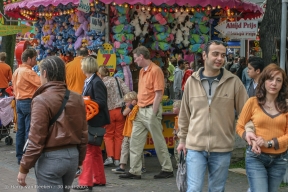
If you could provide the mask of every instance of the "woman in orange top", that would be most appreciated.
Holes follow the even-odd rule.
[[[287,156],[288,136],[288,107],[286,103],[287,93],[287,78],[285,72],[280,67],[275,64],[269,64],[263,71],[260,76],[259,83],[256,92],[256,97],[251,97],[244,106],[240,115],[237,126],[237,133],[245,139],[250,135],[254,135],[255,140],[252,140],[252,146],[247,147],[246,154],[246,170],[251,192],[277,192],[283,177],[286,171],[288,155]],[[255,127],[255,133],[251,132],[246,132],[244,128],[245,124],[251,120]]]

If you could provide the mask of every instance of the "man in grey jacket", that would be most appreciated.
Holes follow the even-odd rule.
[[[224,64],[226,53],[226,49],[225,44],[221,41],[212,40],[207,43],[202,54],[205,62],[204,68],[201,68],[190,77],[188,79],[185,85],[185,89],[182,100],[178,122],[180,143],[178,147],[178,151],[182,150],[186,153],[187,179],[188,191],[202,191],[205,173],[208,167],[209,179],[209,192],[220,192],[225,191],[225,184],[228,174],[228,170],[234,143],[235,130],[234,125],[235,118],[234,111],[236,110],[239,115],[248,97],[247,93],[243,84],[239,78],[228,71],[222,68]]]
[[[177,100],[181,100],[182,98],[182,92],[181,85],[184,73],[184,71],[183,71],[185,67],[184,60],[179,60],[178,62],[178,66],[176,68],[174,72],[174,79],[173,88],[176,101]]]

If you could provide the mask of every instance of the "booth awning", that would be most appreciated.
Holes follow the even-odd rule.
[[[174,5],[176,4],[180,6],[187,5],[194,6],[198,5],[204,7],[209,5],[214,6],[218,6],[225,7],[234,8],[241,12],[245,13],[244,19],[251,18],[255,18],[261,16],[262,12],[262,8],[256,4],[243,0],[161,0],[157,1],[153,1],[153,4],[160,5],[164,3],[168,5]],[[4,7],[5,14],[11,17],[17,18],[21,18],[19,11],[20,8],[27,8],[31,9],[36,8],[42,5],[42,6],[47,7],[48,5],[52,5],[56,6],[60,4],[67,5],[68,3],[72,3],[78,5],[80,0],[25,0],[20,2],[9,4]],[[152,1],[150,0],[102,0],[100,1],[106,4],[109,4],[114,2],[118,4],[128,3],[133,5],[138,3],[146,5],[150,4]],[[89,0],[92,2],[94,0]]]

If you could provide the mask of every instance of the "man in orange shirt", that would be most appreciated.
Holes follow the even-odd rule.
[[[17,68],[13,74],[12,80],[14,92],[16,100],[16,107],[18,119],[17,121],[18,127],[16,134],[16,155],[19,165],[23,154],[23,148],[25,143],[28,138],[29,131],[30,127],[31,115],[31,104],[32,98],[35,92],[41,84],[39,76],[32,69],[37,63],[36,59],[37,55],[36,50],[32,48],[28,48],[22,53],[21,57],[22,63],[19,68]]]
[[[7,88],[9,83],[12,79],[12,72],[11,67],[7,64],[5,62],[7,55],[5,52],[0,52],[0,97],[4,97],[6,94],[5,89]]]
[[[150,60],[150,53],[148,49],[144,46],[140,46],[133,51],[134,62],[141,68],[139,76],[138,95],[138,102],[139,110],[137,115],[133,122],[133,126],[131,138],[130,143],[130,169],[128,173],[119,176],[119,178],[124,179],[141,179],[141,170],[142,166],[141,161],[141,154],[146,141],[148,131],[151,133],[158,159],[162,167],[162,171],[158,175],[154,175],[154,179],[159,179],[173,177],[173,170],[171,161],[163,134],[162,133],[163,128],[161,123],[162,117],[162,108],[160,104],[164,90],[164,75],[160,67],[159,67],[154,63]]]
[[[81,69],[81,62],[82,58],[88,56],[88,50],[85,48],[79,48],[81,49],[77,51],[77,57],[75,57],[73,61],[69,62],[66,66],[66,80],[67,88],[72,91],[82,94],[83,89],[84,85],[84,80],[85,82],[86,77]]]

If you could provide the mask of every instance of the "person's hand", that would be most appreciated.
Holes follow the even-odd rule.
[[[80,176],[82,172],[82,166],[83,165],[79,166],[78,167],[75,177],[76,178]],[[78,174],[77,175],[78,169],[80,169],[80,173]]]
[[[18,173],[17,182],[20,184],[18,185],[25,186],[27,185],[25,181],[27,174],[24,174],[20,172]]]
[[[174,135],[173,138],[173,140],[176,140],[174,141],[178,140],[178,136],[176,135]]]
[[[182,149],[184,153],[184,155],[186,155],[186,151],[185,144],[183,143],[179,143],[179,144],[177,148],[178,153],[179,155]]]
[[[252,145],[251,140],[256,140],[257,137],[256,136],[254,132],[246,132],[246,138],[245,138],[248,144],[251,145],[251,143]]]
[[[266,144],[267,143],[263,138],[259,136],[260,137],[255,138],[257,139],[255,140],[257,145],[261,147],[264,146],[266,147],[265,143]]]
[[[252,143],[252,147],[251,151],[255,153],[256,154],[261,154],[261,148],[257,145],[256,141],[252,140],[251,143]]]
[[[130,103],[135,106],[137,103],[137,102],[138,101],[134,100]]]

